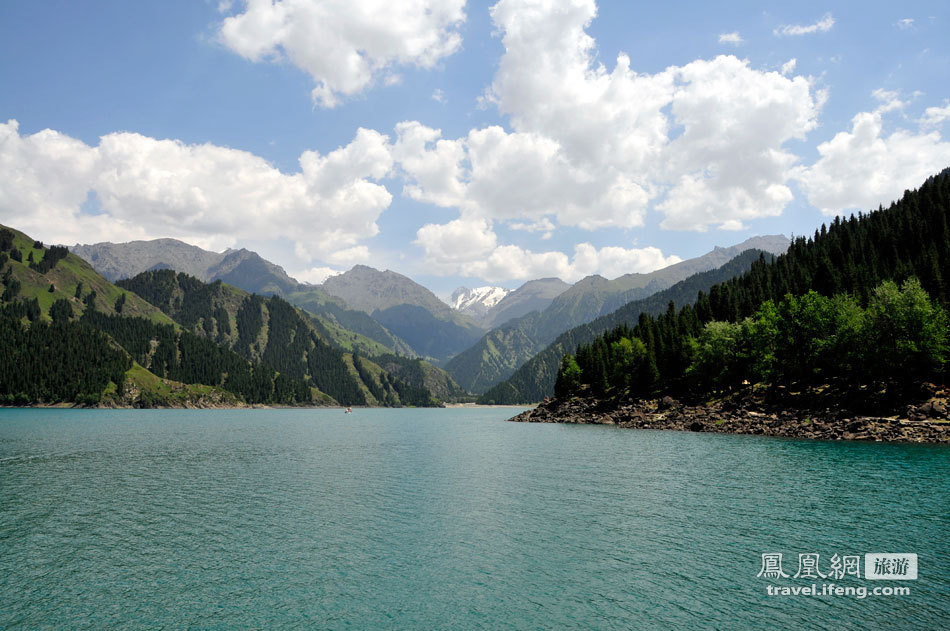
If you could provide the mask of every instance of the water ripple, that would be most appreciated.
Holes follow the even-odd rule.
[[[950,451],[945,447],[813,442],[750,437],[504,423],[511,410],[360,410],[354,415],[312,410],[156,411],[4,410],[0,412],[0,628],[149,629],[208,628],[327,629],[571,629],[946,628],[950,617],[950,551],[947,546]],[[919,553],[921,571],[909,597],[769,598],[759,572],[762,552],[783,552],[791,565],[799,553],[850,554],[887,551]],[[854,578],[837,583],[874,587]]]

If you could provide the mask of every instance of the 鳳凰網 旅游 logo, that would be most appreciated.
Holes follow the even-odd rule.
[[[859,583],[862,579],[875,581],[912,580],[918,579],[918,559],[916,553],[899,553],[833,554],[823,559],[820,552],[797,553],[797,563],[794,555],[786,555],[781,552],[761,553],[761,564],[757,577],[779,582],[767,584],[766,592],[771,596],[850,596],[861,598],[869,596],[901,596],[911,594],[908,586],[891,586],[879,584],[872,587]],[[845,581],[842,586],[831,581]],[[805,584],[802,579],[812,581]]]

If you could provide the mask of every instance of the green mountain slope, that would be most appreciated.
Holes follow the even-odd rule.
[[[446,364],[446,370],[461,386],[474,393],[481,394],[509,376],[528,359],[543,349],[544,345],[538,339],[537,328],[542,316],[537,311],[510,321],[486,334],[473,345],[455,357]]]
[[[152,305],[135,295],[129,295],[96,272],[91,265],[79,257],[60,248],[48,248],[24,234],[12,228],[0,226],[0,247],[5,287],[9,288],[11,279],[19,283],[20,288],[14,296],[19,300],[29,300],[36,299],[45,319],[49,318],[49,309],[56,300],[67,300],[75,314],[81,314],[90,302],[101,312],[116,313],[116,304],[122,295],[126,294],[121,310],[125,315],[144,317],[157,323],[172,324],[172,320]],[[59,258],[57,253],[66,255]],[[56,263],[49,266],[54,258]],[[45,258],[47,265],[42,264]]]
[[[705,255],[684,261],[647,274],[628,274],[610,281],[597,275],[586,277],[556,296],[540,314],[530,314],[511,320],[491,331],[445,365],[446,369],[459,384],[475,393],[482,393],[512,375],[515,370],[548,345],[561,333],[610,313],[630,302],[642,299],[663,290],[692,275],[718,268],[745,251],[758,248],[775,253],[783,252],[788,246],[788,239],[780,235],[751,238],[738,245],[726,248],[718,247]]]
[[[213,252],[173,239],[156,239],[123,243],[76,244],[70,248],[73,253],[84,258],[101,274],[113,282],[134,277],[143,272],[166,269],[182,272],[208,283],[219,280],[250,293],[280,296],[312,313],[319,321],[325,334],[340,348],[369,355],[392,353],[407,355],[416,355],[409,345],[363,312],[346,308],[343,301],[326,293],[321,287],[299,283],[291,277],[279,266],[246,249]]]
[[[0,226],[0,325],[3,329],[0,352],[0,402],[19,405],[60,403],[147,406],[158,405],[198,407],[237,404],[241,400],[220,387],[223,379],[197,386],[155,376],[133,360],[128,350],[90,321],[96,318],[138,323],[145,329],[160,329],[177,342],[183,335],[179,326],[157,308],[135,295],[108,282],[87,263],[64,248],[47,248],[17,230]]]
[[[341,299],[328,295],[321,287],[300,285],[296,290],[285,296],[288,301],[310,313],[326,328],[327,334],[338,347],[351,351],[355,351],[367,356],[390,353],[408,356],[416,355],[411,346],[388,330],[365,312],[346,308]]]
[[[712,286],[745,273],[760,258],[773,256],[757,250],[748,250],[717,269],[699,273],[645,299],[634,301],[607,315],[563,333],[521,366],[506,380],[487,390],[478,400],[482,403],[511,404],[535,402],[552,395],[559,365],[564,354],[572,351],[580,344],[588,343],[599,335],[623,323],[636,323],[642,314],[660,314],[666,311],[671,301],[679,305],[691,304],[696,301],[698,293],[707,290]]]
[[[393,334],[406,342],[417,355],[444,360],[468,347],[484,333],[471,319],[453,310],[430,291],[406,277],[389,270],[382,272],[360,264],[347,272],[327,279],[322,287],[328,294],[340,298],[349,308],[365,312]]]
[[[366,393],[373,393],[379,379],[369,373],[361,374],[341,350],[333,346],[322,328],[303,312],[278,296],[263,297],[248,293],[219,281],[209,284],[187,275],[169,270],[156,270],[142,273],[131,279],[118,281],[120,286],[140,295],[177,321],[190,332],[214,341],[252,361],[258,361],[282,375],[310,384],[343,404],[432,405],[435,401],[407,389],[402,397],[397,389],[403,386],[397,378],[387,375],[382,387],[391,382],[396,394],[388,397],[368,397]]]

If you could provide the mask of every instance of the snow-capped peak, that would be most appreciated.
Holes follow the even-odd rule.
[[[456,290],[452,295],[450,301],[450,306],[459,311],[466,312],[470,311],[483,312],[493,307],[512,291],[499,287],[486,286],[472,289],[461,287]]]

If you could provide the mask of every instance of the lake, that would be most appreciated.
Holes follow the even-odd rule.
[[[950,448],[942,446],[798,441],[772,438],[504,422],[519,409],[319,410],[0,410],[0,628],[7,629],[742,629],[936,629],[950,626]],[[917,554],[917,580],[868,580],[865,553]],[[843,595],[769,595],[769,589],[827,584],[848,588]],[[881,588],[908,587],[907,594],[869,593]],[[758,576],[777,563],[786,577]],[[859,575],[841,572],[858,556]]]

